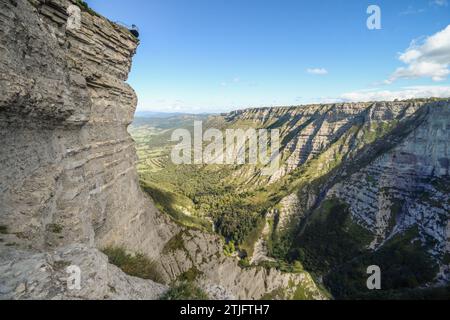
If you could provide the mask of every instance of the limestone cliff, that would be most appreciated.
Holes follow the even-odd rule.
[[[122,282],[119,287],[129,287],[129,282],[142,282],[141,286],[148,288],[137,295],[130,294],[129,297],[155,298],[164,290],[162,286],[127,277],[107,263],[106,258],[93,248],[121,237],[132,243],[151,243],[157,253],[159,242],[153,238],[164,239],[164,233],[150,226],[158,224],[151,203],[141,195],[134,168],[135,154],[133,143],[125,128],[132,120],[136,103],[135,92],[125,83],[138,42],[129,32],[98,16],[82,11],[82,27],[78,30],[66,29],[67,8],[78,1],[19,1],[1,0],[0,5],[0,69],[0,129],[2,140],[0,151],[1,172],[0,193],[0,223],[3,229],[1,248],[1,266],[2,274],[0,294],[4,297],[62,298],[65,284],[61,282],[50,282],[59,272],[53,268],[60,254],[66,256],[65,260],[86,268],[82,291],[67,293],[67,297],[95,298],[127,296],[124,292],[115,293],[107,286],[116,287],[113,282]]]
[[[448,282],[450,280],[449,265],[445,258],[450,253],[449,249],[450,203],[448,187],[449,181],[449,152],[450,106],[446,103],[428,106],[423,120],[406,138],[394,147],[375,159],[371,163],[334,185],[328,192],[327,197],[335,197],[349,204],[353,219],[376,235],[370,247],[375,250],[382,246],[388,240],[414,227],[418,228],[420,239],[424,246],[428,246],[429,253],[440,261],[441,270],[436,281]]]
[[[166,283],[192,268],[199,270],[199,281],[214,297],[259,298],[275,289],[300,285],[311,293],[311,298],[325,298],[308,274],[291,275],[260,268],[241,270],[236,260],[223,256],[221,241],[214,235],[186,231],[158,212],[151,201],[140,189],[135,168],[136,156],[133,142],[127,131],[136,107],[136,95],[126,81],[138,42],[127,30],[90,11],[82,9],[81,29],[67,28],[67,7],[81,3],[75,0],[0,0],[0,131],[2,142],[0,146],[0,242],[0,298],[91,299],[141,298],[150,299],[159,297],[168,287],[150,281],[129,277],[107,262],[107,258],[98,250],[107,246],[121,246],[133,252],[140,252],[160,262],[160,268]],[[68,290],[65,282],[67,265],[77,265],[81,270],[81,290]],[[175,248],[170,246],[172,239],[182,239]]]
[[[288,232],[286,225],[300,226],[295,232],[302,233],[317,210],[326,200],[336,199],[348,206],[353,220],[374,236],[367,249],[375,252],[383,247],[385,243],[415,227],[418,232],[417,239],[440,266],[440,271],[432,282],[436,284],[448,283],[450,279],[449,266],[450,247],[449,227],[450,219],[449,179],[450,105],[449,100],[424,99],[410,101],[337,104],[295,107],[241,110],[226,116],[226,120],[234,124],[241,122],[251,122],[258,126],[280,129],[282,136],[282,160],[280,169],[264,183],[271,184],[284,180],[288,184],[296,183],[296,188],[280,202],[276,215],[277,224],[273,230],[279,233]],[[254,172],[248,181],[257,182],[262,178]],[[264,256],[264,252],[257,250],[259,256]],[[264,247],[258,242],[259,248]],[[267,219],[273,219],[270,214]]]

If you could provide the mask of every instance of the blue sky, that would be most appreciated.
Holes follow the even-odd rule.
[[[294,105],[318,102],[366,100],[427,95],[450,95],[448,70],[450,62],[450,26],[450,5],[447,0],[374,0],[324,0],[318,1],[274,0],[87,0],[91,7],[111,20],[140,26],[141,41],[129,80],[139,96],[138,110],[194,112],[221,112],[240,108],[279,105]],[[369,30],[366,26],[367,8],[371,3],[381,7],[382,30]]]

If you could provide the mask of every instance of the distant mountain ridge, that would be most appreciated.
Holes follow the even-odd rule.
[[[140,118],[170,118],[174,117],[193,116],[203,116],[210,115],[213,113],[199,113],[197,114],[193,113],[173,112],[167,112],[147,111],[136,111],[135,116],[135,117]]]

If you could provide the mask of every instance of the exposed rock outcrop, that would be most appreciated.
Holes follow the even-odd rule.
[[[82,9],[81,28],[67,28],[68,6],[80,4],[75,0],[0,0],[0,133],[2,137],[0,148],[0,224],[2,232],[0,246],[0,298],[26,298],[65,299],[140,298],[147,299],[159,297],[167,288],[151,281],[129,277],[108,263],[105,256],[97,250],[109,246],[120,246],[158,261],[166,282],[176,279],[179,275],[193,268],[198,269],[202,276],[197,280],[215,296],[257,299],[272,291],[287,286],[304,285],[314,298],[325,298],[307,274],[291,275],[269,270],[256,269],[242,270],[235,259],[224,257],[221,240],[215,236],[196,232],[183,240],[183,249],[167,251],[168,242],[185,231],[157,211],[151,200],[140,190],[135,166],[136,156],[133,142],[127,131],[136,107],[136,95],[126,81],[138,42],[127,30],[90,11]],[[64,289],[64,270],[58,260],[81,268],[81,291],[73,292]]]
[[[0,286],[0,299],[55,299],[59,300],[76,299],[120,300],[125,299],[157,299],[167,290],[166,286],[149,281],[125,275],[119,268],[108,263],[108,258],[96,249],[78,244],[62,247],[55,251],[42,253],[28,250],[18,250],[14,248],[2,249],[0,268],[1,275]],[[79,268],[81,279],[79,290],[76,286],[76,282],[71,281],[72,272],[68,272],[70,267]]]
[[[78,1],[17,1],[1,0],[0,5],[0,70],[0,131],[3,139],[0,148],[1,175],[0,190],[0,224],[4,230],[1,245],[1,266],[12,272],[1,274],[1,296],[11,297],[11,285],[6,275],[16,274],[15,268],[32,270],[52,252],[75,244],[80,245],[81,256],[66,254],[68,261],[87,266],[82,272],[91,278],[91,272],[101,274],[96,284],[83,281],[83,287],[98,287],[97,291],[84,290],[76,297],[93,299],[106,297],[105,283],[129,282],[127,289],[114,295],[124,297],[131,291],[130,283],[139,284],[136,280],[126,277],[106,263],[105,257],[93,248],[120,241],[154,248],[155,253],[170,236],[170,224],[163,230],[152,226],[163,225],[164,219],[157,220],[156,211],[149,200],[143,197],[138,186],[134,164],[136,159],[134,145],[126,130],[127,125],[132,121],[136,103],[135,92],[125,83],[138,42],[128,31],[111,23],[105,19],[82,11],[82,27],[78,30],[66,29],[67,8]],[[63,296],[55,283],[37,284],[49,292],[37,291],[35,297],[58,298]],[[127,297],[155,298],[162,290],[156,284],[154,293],[146,294],[146,287],[154,286],[147,281],[142,294],[131,294]],[[7,254],[13,249],[27,251],[14,255]],[[44,281],[56,275],[47,271]],[[31,298],[34,291],[24,296]],[[86,264],[86,258],[95,262]]]
[[[348,205],[354,221],[374,234],[375,238],[368,249],[376,250],[393,237],[417,226],[422,244],[440,265],[441,271],[436,279],[437,283],[450,281],[448,259],[450,255],[448,231],[450,212],[449,187],[450,102],[446,100],[424,99],[407,101],[361,103],[244,110],[231,113],[226,119],[232,123],[241,121],[252,122],[263,127],[279,128],[282,134],[283,161],[280,169],[269,179],[269,183],[275,183],[299,168],[302,172],[298,190],[280,203],[279,223],[273,227],[280,232],[290,221],[295,225],[304,220],[327,199],[336,198]],[[252,179],[260,179],[257,173]]]
[[[432,243],[429,251],[434,256],[440,258],[449,253],[448,249],[449,239],[447,233],[449,220],[450,202],[448,185],[450,181],[449,176],[450,108],[447,103],[429,107],[426,118],[410,135],[393,149],[385,153],[347,179],[335,185],[328,193],[328,197],[337,197],[349,205],[354,220],[374,233],[376,237],[371,247],[375,249],[382,245],[386,240],[417,225],[424,246]],[[446,273],[445,278],[450,279],[450,275]]]
[[[276,182],[310,160],[319,156],[337,141],[350,133],[356,127],[368,127],[372,124],[378,125],[384,123],[391,123],[406,120],[427,102],[409,101],[411,102],[379,102],[357,103],[346,103],[323,105],[309,105],[298,107],[290,107],[249,109],[232,112],[224,118],[229,122],[233,123],[241,121],[263,127],[277,128],[281,129],[282,147],[282,165],[278,171],[270,177],[269,183]],[[350,144],[349,148],[357,147]]]

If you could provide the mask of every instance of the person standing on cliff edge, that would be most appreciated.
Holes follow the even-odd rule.
[[[139,38],[139,30],[137,26],[133,24],[131,29],[130,30],[131,33],[137,38]]]

